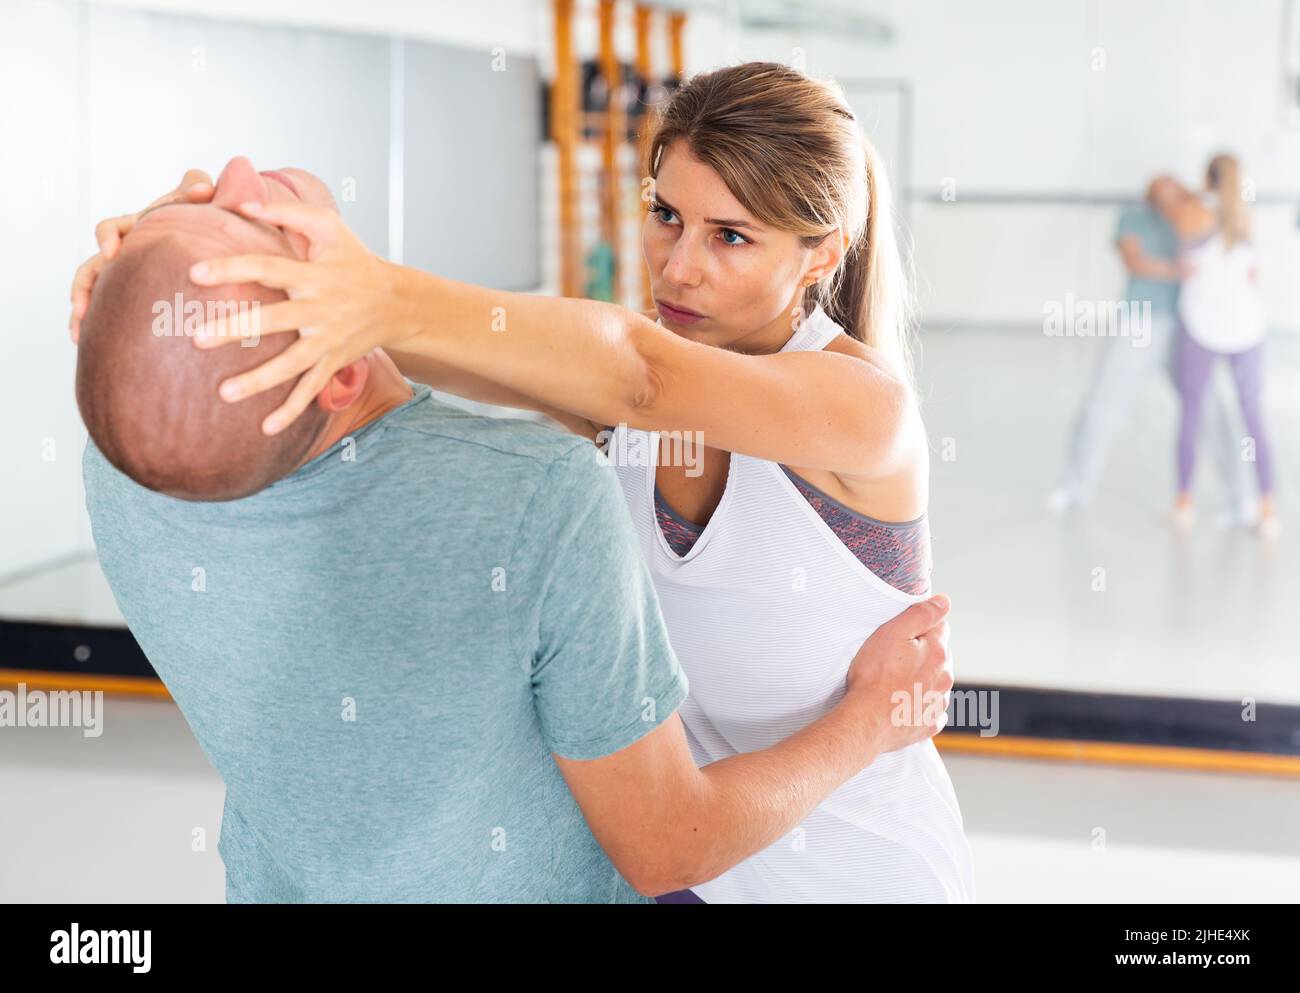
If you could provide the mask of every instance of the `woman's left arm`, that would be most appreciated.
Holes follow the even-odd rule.
[[[246,256],[209,262],[193,278],[207,285],[254,282],[287,290],[290,301],[261,307],[259,333],[300,330],[300,340],[263,365],[228,382],[238,385],[237,399],[303,375],[283,406],[268,418],[267,431],[280,429],[300,413],[339,368],[381,345],[397,360],[418,357],[457,369],[599,424],[624,424],[645,430],[697,432],[702,444],[759,458],[870,480],[893,472],[913,448],[920,421],[908,385],[872,350],[866,359],[827,351],[747,355],[686,340],[636,312],[611,303],[507,292],[465,284],[385,262],[365,249],[335,215],[303,204],[273,204],[249,214],[303,232],[313,244],[308,262],[273,256]],[[219,319],[209,330],[219,336],[229,333]]]

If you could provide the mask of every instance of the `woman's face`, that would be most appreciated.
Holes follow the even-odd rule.
[[[652,295],[664,325],[684,337],[706,344],[748,351],[775,351],[792,333],[793,308],[802,294],[802,279],[831,271],[818,263],[830,254],[825,248],[804,249],[797,235],[760,224],[733,196],[719,175],[709,166],[695,159],[681,140],[664,150],[643,230],[643,248],[650,275]],[[825,246],[837,239],[826,238]]]

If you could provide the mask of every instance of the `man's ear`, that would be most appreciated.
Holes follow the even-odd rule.
[[[317,405],[328,413],[334,413],[347,409],[361,394],[368,378],[369,368],[369,357],[363,357],[338,370],[317,396]]]

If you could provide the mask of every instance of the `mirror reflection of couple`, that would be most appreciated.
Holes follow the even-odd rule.
[[[214,185],[196,173],[146,211],[100,224],[100,251],[76,273],[71,331],[78,345],[77,400],[90,434],[84,461],[87,504],[100,560],[124,617],[227,787],[220,842],[228,901],[965,902],[975,899],[971,858],[954,790],[934,743],[951,696],[946,597],[931,596],[927,440],[911,378],[905,285],[892,229],[887,181],[839,89],[777,64],[748,63],[697,77],[677,90],[663,111],[648,162],[655,184],[642,239],[658,311],[482,289],[388,263],[371,254],[341,221],[325,182],[300,169],[257,173],[246,158],[232,159]],[[156,306],[179,293],[217,311],[201,337],[155,335]],[[703,465],[649,465],[619,455],[634,447],[660,453],[659,432],[703,432]],[[545,413],[567,428],[475,416],[437,401],[430,388]],[[224,314],[257,300],[257,336],[243,341]]]
[[[1198,195],[1167,174],[1155,177],[1147,188],[1147,205],[1123,210],[1114,237],[1128,275],[1127,301],[1150,306],[1150,340],[1143,348],[1123,336],[1107,340],[1072,427],[1064,478],[1050,500],[1055,509],[1086,505],[1093,500],[1109,446],[1125,422],[1136,391],[1155,370],[1163,370],[1178,392],[1180,408],[1175,455],[1177,491],[1169,522],[1182,529],[1194,526],[1193,479],[1202,430],[1231,507],[1224,518],[1232,524],[1253,527],[1262,537],[1273,538],[1279,529],[1274,493],[1272,450],[1263,421],[1265,313],[1258,283],[1257,262],[1239,162],[1221,153],[1208,163],[1205,190]],[[1214,374],[1219,363],[1228,366],[1236,398]]]

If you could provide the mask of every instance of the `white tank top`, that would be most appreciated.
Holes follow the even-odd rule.
[[[1219,230],[1202,240],[1182,248],[1183,259],[1195,268],[1182,282],[1179,295],[1179,315],[1188,334],[1203,347],[1222,353],[1237,353],[1253,347],[1264,340],[1266,327],[1262,296],[1257,285],[1250,277],[1255,261],[1255,252],[1248,242],[1239,242],[1228,248]]]
[[[889,585],[858,561],[776,463],[732,453],[724,494],[706,527],[684,557],[672,552],[657,523],[654,494],[659,434],[618,426],[606,449],[622,486],[676,654],[689,679],[689,695],[680,710],[695,762],[701,766],[739,753],[768,748],[825,715],[843,697],[848,667],[861,645],[878,626],[927,596],[909,595]],[[881,756],[834,792],[791,833],[717,878],[692,888],[707,902],[961,902],[974,900],[972,861],[955,792],[932,739]],[[796,331],[781,351],[820,350],[842,331],[819,307]]]

